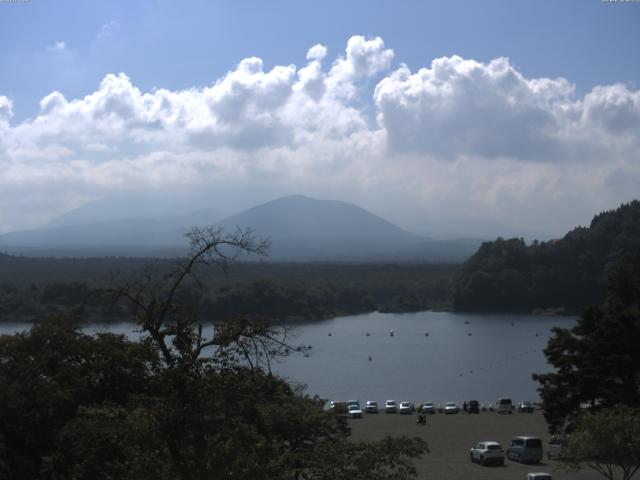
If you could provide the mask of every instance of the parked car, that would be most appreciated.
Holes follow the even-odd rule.
[[[328,410],[335,413],[345,413],[347,408],[347,406],[346,402],[342,401],[338,401],[332,400],[334,401],[330,401],[328,406]]]
[[[470,449],[470,460],[473,462],[477,462],[484,466],[492,463],[499,465],[504,465],[504,451],[502,447],[498,442],[492,441],[483,441],[478,443]]]
[[[428,414],[435,414],[436,412],[436,407],[434,403],[430,402],[424,402],[421,407],[421,413]]]
[[[537,473],[528,473],[525,480],[552,480],[552,478],[551,474],[547,473],[539,472],[535,472]]]
[[[513,409],[513,404],[510,398],[501,397],[503,398],[498,398],[495,409],[497,413],[501,414],[506,413],[511,414]]]
[[[533,413],[535,409],[534,405],[531,402],[527,401],[522,401],[518,406],[518,411],[522,413],[522,412],[527,413]]]
[[[415,409],[414,405],[411,402],[405,401],[401,402],[400,402],[398,410],[400,414],[409,414],[414,413]]]
[[[348,400],[346,403],[347,407],[354,405],[360,407],[360,403],[359,400]]]
[[[362,418],[363,413],[359,405],[353,404],[347,406],[347,416],[350,418]]]
[[[471,413],[479,414],[480,412],[480,405],[478,401],[476,400],[469,400],[468,403],[468,413],[473,414]]]
[[[447,414],[457,414],[459,410],[457,404],[454,402],[447,402],[445,405],[444,409],[444,413]]]
[[[547,450],[547,458],[551,459],[556,458],[560,458],[562,454],[562,440],[557,437],[553,437],[549,442]]]
[[[512,438],[506,450],[506,454],[507,458],[521,462],[526,462],[537,463],[541,461],[543,457],[542,440],[537,437],[520,436]]]
[[[365,412],[368,413],[378,413],[379,411],[378,403],[375,401],[370,400],[366,402],[365,408]]]
[[[385,403],[385,412],[388,413],[397,413],[397,405],[395,401],[393,400],[387,400]]]

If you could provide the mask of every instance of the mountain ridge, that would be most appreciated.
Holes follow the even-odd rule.
[[[250,228],[256,236],[271,239],[270,259],[280,261],[459,261],[473,253],[479,242],[459,241],[437,241],[411,233],[380,217],[354,204],[338,200],[320,200],[302,195],[290,195],[259,204],[211,224],[223,227],[230,231],[239,228]],[[187,219],[203,218],[193,213],[183,217],[165,218],[128,218],[78,225],[60,225],[42,229],[9,233],[0,236],[0,248],[10,253],[43,256],[110,256],[174,256],[186,250],[187,245],[184,236],[189,226]]]

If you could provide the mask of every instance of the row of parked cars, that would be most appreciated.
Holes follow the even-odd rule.
[[[469,454],[471,462],[475,462],[484,465],[496,464],[504,466],[505,458],[524,463],[539,463],[543,457],[543,446],[542,441],[539,437],[521,436],[517,436],[512,439],[505,450],[500,443],[493,441],[481,441],[471,448]],[[549,458],[560,456],[560,442],[553,438],[549,443],[547,454]],[[551,474],[543,472],[534,472],[527,475],[526,480],[552,480]]]
[[[358,400],[350,400],[346,402],[331,401],[328,409],[333,410],[338,406],[346,407],[345,413],[352,418],[362,417],[363,412],[370,413],[378,413],[382,410],[386,413],[391,413],[410,414],[416,411],[425,414],[436,414],[438,411],[446,414],[456,414],[461,410],[456,402],[447,402],[443,405],[441,404],[437,406],[432,402],[426,402],[419,404],[417,410],[412,402],[407,401],[397,402],[394,400],[387,400],[383,408],[379,407],[378,402],[371,400],[367,401],[363,410]],[[498,413],[506,413],[510,414],[516,409],[510,398],[499,398],[495,404],[495,408],[491,405],[488,410],[494,410]],[[471,400],[465,403],[465,412],[479,414],[481,410],[487,411],[487,408],[483,406],[476,400]],[[525,401],[520,403],[517,408],[518,412],[525,412],[532,413],[535,408],[533,404]]]
[[[344,408],[347,416],[351,418],[362,418],[363,410],[358,400],[350,400],[346,402],[330,402],[329,409],[332,410]],[[398,403],[393,400],[386,400],[384,407],[384,411],[387,413],[391,413],[410,414],[416,411],[413,403],[407,401]],[[369,413],[379,413],[380,409],[377,402],[371,400],[366,402],[364,409],[364,412]]]
[[[358,418],[362,417],[363,411],[370,414],[378,414],[382,409],[385,413],[391,413],[410,414],[414,413],[416,409],[413,403],[408,401],[397,402],[394,400],[387,400],[381,409],[377,401],[371,400],[367,401],[363,410],[358,400],[349,400],[346,402],[331,401],[329,405],[329,410],[343,409],[349,418]],[[421,412],[425,413],[425,405],[427,409],[434,409],[431,413],[435,413],[435,404],[422,404]]]
[[[484,441],[478,442],[475,446],[470,449],[470,460],[484,465],[495,464],[504,465],[505,458],[525,463],[539,463],[543,457],[543,450],[542,441],[539,437],[519,436],[513,438],[509,443],[506,450],[497,441]]]

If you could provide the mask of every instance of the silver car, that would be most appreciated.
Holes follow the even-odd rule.
[[[397,413],[397,405],[395,401],[393,400],[387,400],[385,403],[385,412],[388,413]]]
[[[552,480],[552,478],[551,474],[542,472],[539,472],[535,473],[528,473],[526,477],[526,480]]]
[[[549,441],[547,451],[547,458],[550,459],[556,458],[560,458],[562,454],[562,439],[555,437]]]
[[[398,410],[400,414],[410,414],[414,412],[415,411],[415,407],[414,406],[411,402],[407,401],[402,401],[399,406],[399,410]]]
[[[363,411],[362,413],[362,411],[358,405],[352,404],[347,407],[347,416],[350,418],[362,418]]]
[[[445,405],[444,409],[444,413],[447,414],[456,414],[459,412],[459,408],[455,402],[447,402]]]
[[[378,405],[376,401],[367,401],[365,407],[365,412],[368,413],[378,413],[379,409]]]
[[[424,402],[421,407],[421,413],[428,414],[435,414],[436,412],[436,407],[434,403],[430,402]]]

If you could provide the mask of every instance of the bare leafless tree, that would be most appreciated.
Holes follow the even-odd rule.
[[[115,300],[126,300],[132,308],[141,331],[157,345],[167,366],[171,367],[177,364],[204,362],[203,355],[208,348],[216,347],[216,361],[233,363],[241,357],[250,368],[264,367],[271,372],[271,360],[274,356],[286,354],[291,351],[300,351],[306,348],[288,344],[287,329],[272,327],[260,317],[237,316],[215,324],[210,335],[206,335],[202,321],[195,313],[195,306],[179,301],[180,294],[184,289],[202,287],[197,271],[203,267],[216,267],[226,272],[232,263],[242,256],[253,255],[261,258],[265,256],[269,245],[269,240],[258,239],[249,228],[228,233],[221,227],[192,228],[186,235],[190,246],[188,254],[167,272],[161,273],[156,269],[145,269],[142,276],[128,282],[114,282],[109,290]]]

